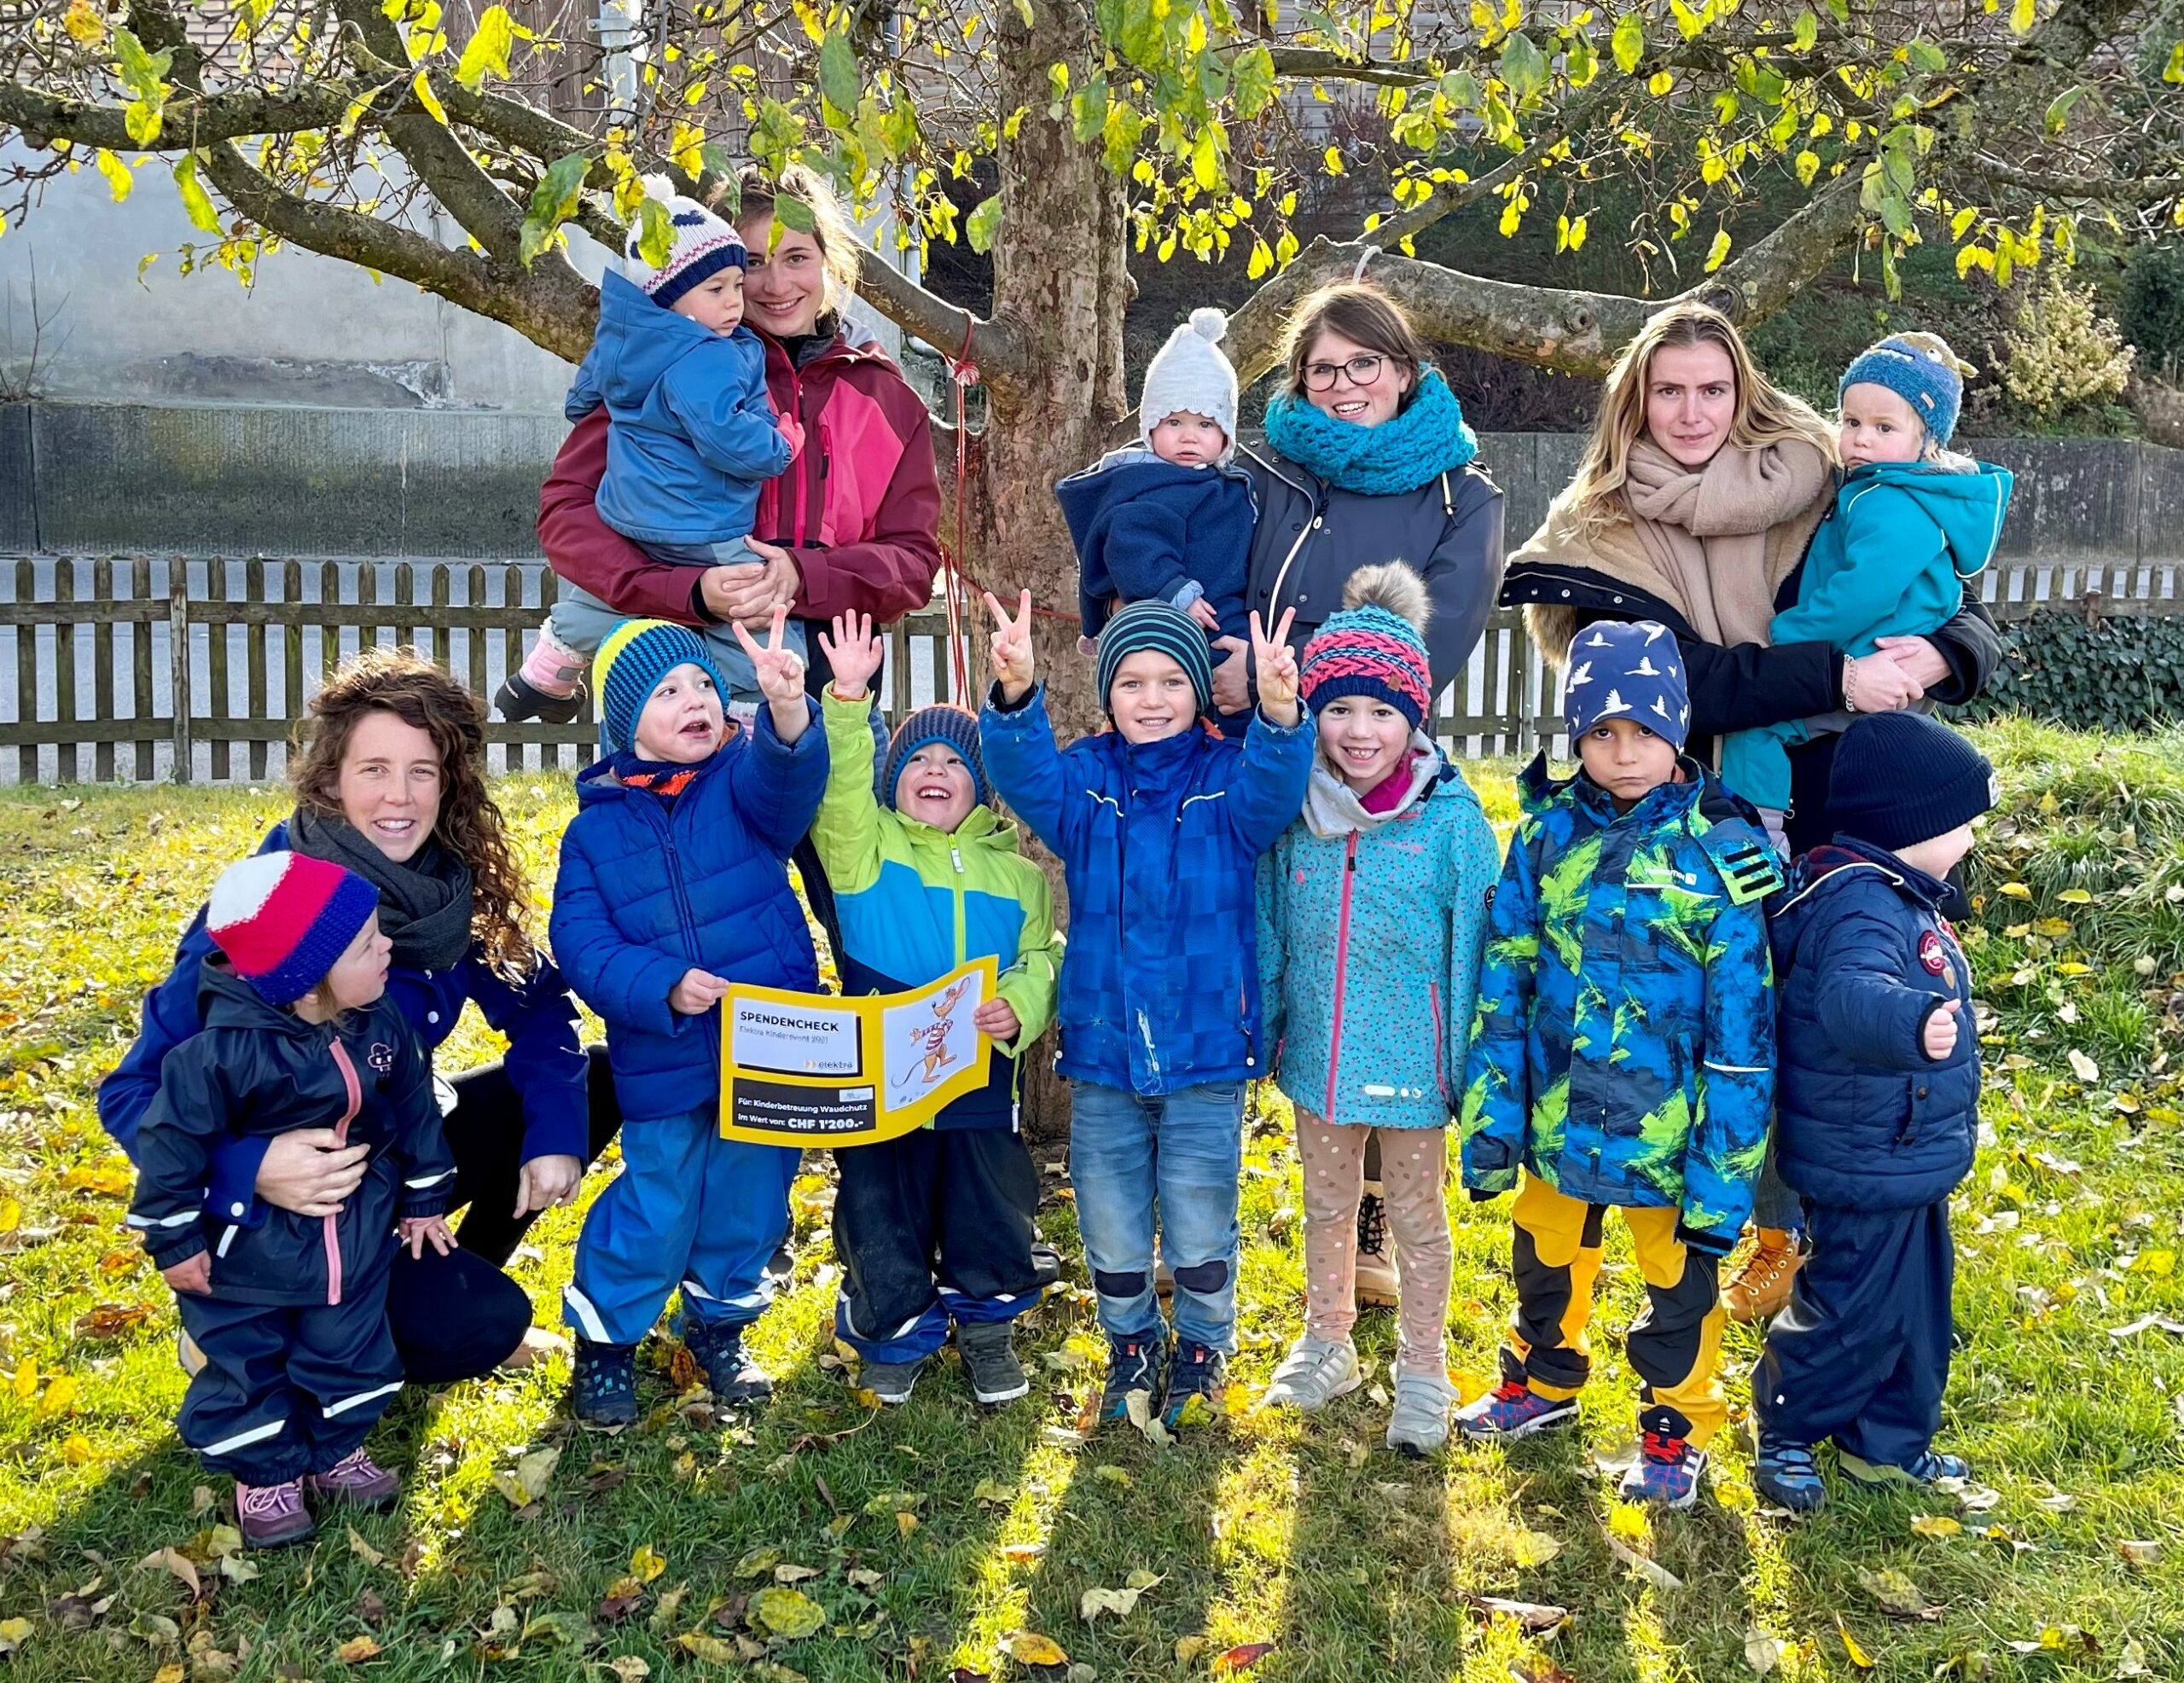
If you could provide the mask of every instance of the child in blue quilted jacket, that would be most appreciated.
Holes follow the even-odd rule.
[[[1242,744],[1209,734],[1202,721],[1211,703],[1211,666],[1204,633],[1184,612],[1157,601],[1130,604],[1109,620],[1098,644],[1097,684],[1113,728],[1059,749],[1035,677],[1028,590],[1013,618],[992,598],[994,688],[979,721],[985,757],[996,791],[1063,862],[1073,920],[1060,983],[1060,1071],[1073,1082],[1071,1163],[1078,1222],[1110,1353],[1101,1418],[1161,1407],[1171,1424],[1198,1420],[1218,1397],[1234,1347],[1243,1086],[1265,1072],[1254,913],[1256,862],[1298,812],[1310,769],[1313,738],[1298,717],[1296,656],[1283,644],[1291,620],[1286,614],[1271,638],[1252,619],[1261,704]],[[1173,1361],[1154,1284],[1155,1228],[1175,1277]]]
[[[1425,584],[1410,567],[1397,563],[1360,569],[1301,657],[1301,694],[1316,717],[1317,749],[1304,813],[1260,863],[1259,960],[1268,1037],[1275,1042],[1277,1083],[1292,1102],[1303,1186],[1307,1322],[1267,1391],[1265,1402],[1312,1411],[1364,1382],[1350,1332],[1356,1318],[1354,1286],[1366,1144],[1381,1129],[1381,1176],[1398,1268],[1401,1338],[1387,1443],[1403,1454],[1430,1454],[1445,1443],[1455,1394],[1447,1377],[1444,1336],[1453,1260],[1445,1201],[1448,1127],[1458,1105],[1489,895],[1499,871],[1499,850],[1474,792],[1422,728],[1432,691],[1424,630],[1430,608]]]
[[[1897,711],[1858,719],[1844,733],[1830,771],[1829,804],[1838,835],[1801,857],[1789,894],[1774,908],[1772,938],[1781,978],[1776,1151],[1781,1176],[1802,1198],[1811,1247],[1785,1309],[1772,1323],[1752,1386],[1758,1445],[1754,1484],[1769,1500],[1802,1512],[1822,1506],[1826,1492],[1812,1451],[1832,1438],[1843,1474],[1862,1483],[1925,1485],[1967,1473],[1963,1460],[1933,1450],[1950,1363],[1954,1260],[1947,1198],[1973,1164],[1981,1072],[1966,957],[1941,909],[1948,874],[1973,845],[1972,823],[1995,798],[1994,770],[1972,746],[1936,721]]]
[[[581,1424],[613,1428],[635,1420],[634,1349],[679,1285],[683,1341],[718,1399],[740,1402],[767,1395],[771,1382],[742,1349],[742,1332],[772,1301],[767,1264],[787,1231],[798,1150],[723,1139],[718,1129],[722,997],[738,983],[816,993],[819,977],[807,923],[787,875],[787,855],[810,827],[827,781],[827,742],[803,686],[803,662],[781,642],[785,610],[777,607],[766,647],[735,628],[768,704],[747,731],[724,717],[722,681],[706,642],[688,629],[659,620],[624,621],[602,643],[594,672],[609,755],[578,777],[578,812],[565,833],[549,929],[555,954],[571,984],[603,1019],[621,1112],[624,1169],[590,1207],[564,1303],[578,1341],[572,1402]]]

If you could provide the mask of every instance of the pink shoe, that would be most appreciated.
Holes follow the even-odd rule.
[[[314,1533],[315,1524],[303,1501],[300,1479],[257,1488],[236,1482],[238,1528],[247,1546],[254,1548],[272,1548],[303,1540]]]
[[[327,1471],[311,1474],[305,1482],[312,1496],[329,1499],[366,1509],[383,1509],[397,1498],[400,1488],[398,1476],[377,1465],[360,1447]]]

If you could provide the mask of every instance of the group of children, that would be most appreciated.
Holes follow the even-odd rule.
[[[607,752],[579,777],[550,920],[556,962],[604,1023],[623,1117],[623,1169],[590,1209],[564,1303],[577,1335],[572,1408],[593,1427],[636,1419],[635,1349],[675,1295],[690,1357],[723,1401],[767,1394],[742,1334],[770,1303],[799,1152],[720,1136],[721,999],[738,984],[818,991],[817,957],[786,862],[809,832],[835,896],[846,992],[910,989],[990,956],[1000,981],[975,1018],[997,1053],[991,1079],[904,1139],[839,1151],[837,1332],[882,1403],[902,1403],[951,1335],[976,1400],[1001,1406],[1027,1393],[1011,1325],[1044,1289],[1031,1223],[1039,1182],[1017,1123],[1023,1056],[1052,1024],[1073,1094],[1071,1163],[1077,1225],[1109,1355],[1099,1416],[1188,1425],[1217,1403],[1234,1349],[1246,1085],[1270,1078],[1292,1101],[1304,1187],[1305,1320],[1263,1400],[1310,1411],[1362,1384],[1352,1285],[1365,1140],[1376,1129],[1402,1290],[1388,1444],[1419,1454],[1465,1436],[1512,1439],[1575,1419],[1607,1210],[1629,1227],[1648,1304],[1629,1333],[1644,1445],[1624,1492],[1687,1506],[1723,1419],[1716,1268],[1742,1229],[1769,1135],[1813,1246],[1753,1383],[1761,1490],[1801,1511],[1824,1498],[1814,1447],[1832,1437],[1850,1476],[1929,1481],[1963,1469],[1932,1449],[1949,1354],[1948,1193],[1970,1165],[1979,1073],[1964,957],[1938,908],[1993,780],[1968,744],[1915,713],[1855,718],[1842,733],[1830,794],[1840,834],[1786,873],[1750,808],[1685,750],[1691,716],[1675,638],[1658,624],[1598,624],[1580,632],[1566,686],[1575,775],[1523,774],[1524,817],[1502,858],[1474,792],[1430,735],[1425,589],[1402,563],[1364,569],[1303,650],[1248,615],[1228,505],[1235,386],[1199,316],[1163,352],[1141,449],[1062,486],[1084,560],[1103,730],[1060,746],[1033,659],[1031,596],[992,612],[992,688],[981,711],[929,706],[898,726],[875,779],[868,689],[883,655],[868,621],[845,616],[822,641],[834,681],[813,700],[781,609],[765,642],[639,619],[603,628],[590,667]],[[309,1500],[386,1503],[397,1491],[362,1440],[401,1382],[382,1309],[395,1245],[445,1246],[449,1163],[421,1053],[386,1009],[371,888],[334,865],[274,853],[232,867],[212,896],[208,1029],[167,1063],[131,1211],[207,1360],[184,1402],[183,1438],[237,1481],[239,1520],[254,1546],[308,1534]],[[1922,629],[1972,556],[1955,465],[1933,457],[1955,417],[1916,407],[1938,354],[1890,340],[1845,375],[1846,482],[1813,582],[1870,637]],[[770,424],[731,391],[686,401],[671,371],[624,417],[614,345],[695,372],[733,361],[665,322],[686,321],[733,351],[735,248],[677,214],[675,271],[585,364],[614,413],[609,450],[680,438],[719,477],[764,456]],[[241,1233],[202,1207],[206,1147],[224,1133],[328,1125],[379,1146],[363,1187],[336,1217],[283,1216]],[[1512,1192],[1516,1303],[1496,1389],[1461,1408],[1445,1367],[1452,1251],[1444,1183],[1452,1121],[1472,1198]],[[1215,722],[1209,636],[1248,632],[1257,707]],[[1072,914],[1066,956],[1048,891],[1000,803],[1061,860]],[[1932,553],[1892,598],[1873,581],[1923,543]],[[696,530],[630,516],[635,536],[680,544]],[[1796,736],[1729,743],[1757,763]],[[586,637],[555,616],[556,646],[575,660]]]

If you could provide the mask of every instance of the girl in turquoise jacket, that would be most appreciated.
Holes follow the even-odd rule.
[[[1275,1375],[1266,1400],[1312,1410],[1362,1383],[1352,1332],[1357,1222],[1366,1142],[1381,1128],[1382,1177],[1400,1274],[1401,1342],[1388,1442],[1397,1450],[1426,1454],[1444,1442],[1453,1394],[1446,1378],[1444,1335],[1453,1256],[1443,1197],[1447,1129],[1458,1106],[1484,930],[1486,896],[1499,871],[1499,850],[1474,792],[1421,728],[1432,693],[1424,633],[1428,597],[1416,572],[1399,563],[1360,570],[1346,583],[1343,610],[1328,619],[1304,650],[1300,692],[1316,718],[1316,751],[1304,813],[1262,861],[1258,909],[1261,989],[1279,1088],[1292,1100],[1304,1183],[1308,1324]]]

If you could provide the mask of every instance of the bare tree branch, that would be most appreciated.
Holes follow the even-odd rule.
[[[980,318],[921,287],[884,261],[874,257],[860,264],[857,289],[860,296],[888,320],[952,361],[976,363],[983,380],[1004,386],[1021,374],[1021,351],[1003,324]]]
[[[1434,83],[1438,78],[1426,63],[1352,59],[1332,50],[1276,45],[1269,48],[1276,77],[1348,81],[1390,87],[1408,87]]]

